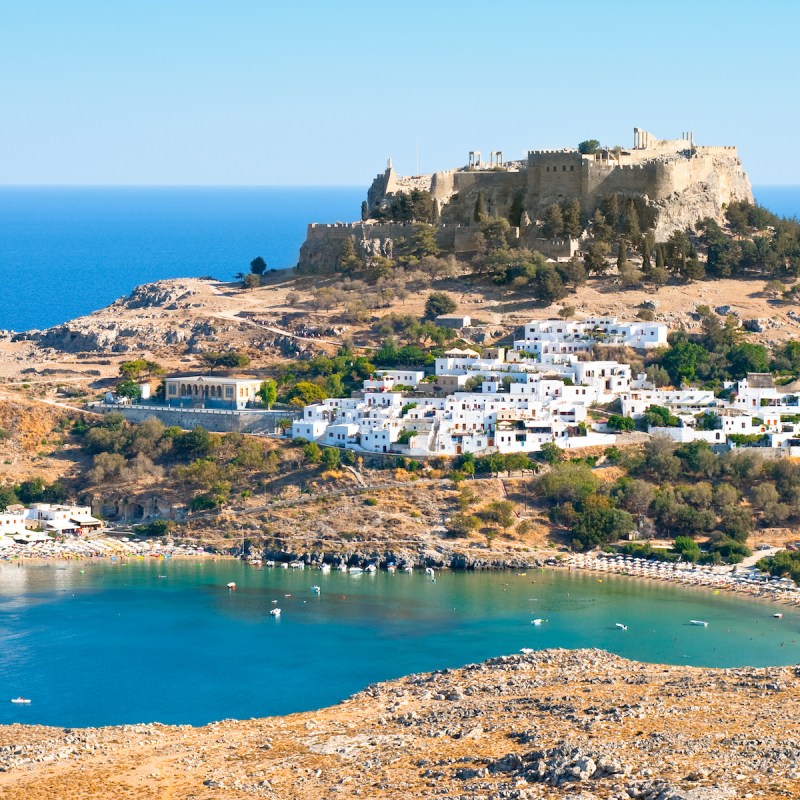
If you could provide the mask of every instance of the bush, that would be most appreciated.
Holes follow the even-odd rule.
[[[432,319],[439,315],[452,313],[457,307],[456,301],[448,294],[443,292],[431,292],[426,301],[424,314],[427,319]]]

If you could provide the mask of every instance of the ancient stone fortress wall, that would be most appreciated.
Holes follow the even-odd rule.
[[[735,200],[753,200],[750,184],[734,146],[696,146],[691,132],[684,132],[679,139],[659,139],[643,129],[634,128],[633,148],[602,149],[589,155],[575,149],[531,150],[524,162],[510,162],[507,170],[501,153],[493,152],[487,165],[477,151],[470,151],[468,167],[418,176],[398,177],[389,161],[386,171],[376,176],[368,193],[368,208],[373,211],[394,194],[428,188],[435,202],[439,220],[438,239],[447,252],[467,252],[475,232],[463,229],[474,225],[473,216],[478,194],[482,192],[484,208],[489,215],[508,217],[515,203],[522,201],[525,218],[535,221],[548,204],[577,198],[584,213],[590,213],[604,197],[613,194],[636,196],[657,207],[656,237],[660,240],[708,215],[721,220],[725,204]],[[364,254],[385,254],[387,241],[412,236],[414,226],[372,222],[328,226],[310,225],[300,260],[301,267],[334,267],[344,239],[352,235]]]

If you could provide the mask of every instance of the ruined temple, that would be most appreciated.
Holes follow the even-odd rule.
[[[635,128],[632,148],[600,148],[588,154],[575,149],[531,150],[523,160],[505,162],[502,151],[492,151],[486,162],[479,151],[470,151],[467,166],[418,176],[398,176],[389,160],[386,170],[375,178],[367,194],[368,219],[359,223],[311,224],[301,252],[299,267],[309,269],[334,267],[343,239],[353,237],[362,254],[386,254],[394,242],[413,233],[414,224],[383,222],[373,218],[397,196],[415,189],[429,192],[433,198],[439,243],[447,252],[468,253],[475,230],[473,216],[478,194],[482,193],[487,214],[508,218],[521,210],[519,224],[513,232],[525,246],[539,235],[535,223],[547,205],[577,198],[584,214],[589,217],[602,199],[611,195],[636,198],[650,212],[657,242],[665,240],[674,230],[685,228],[708,216],[722,222],[725,205],[735,200],[753,201],[750,183],[734,146],[698,146],[689,131],[677,139],[660,140],[643,129]]]

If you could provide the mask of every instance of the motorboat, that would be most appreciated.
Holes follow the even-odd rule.
[[[337,567],[337,570],[341,572],[347,572],[348,570],[347,564],[345,562],[341,562]]]
[[[413,573],[413,567],[411,566],[407,566],[403,568],[403,572],[406,573],[410,574]]]
[[[324,573],[327,573],[331,571],[331,565],[326,563],[322,563],[319,567],[319,570]]]
[[[280,617],[281,613],[281,609],[279,608],[274,608],[270,610],[269,614],[274,617]]]
[[[780,612],[773,614],[773,618],[780,619],[783,617],[783,614]]]
[[[525,655],[529,655],[534,653],[535,651],[534,649],[525,647],[520,649],[520,653]]]
[[[391,564],[387,566],[387,572],[394,574],[396,571],[396,566],[392,564]]]
[[[364,570],[362,568],[355,566],[349,568],[348,572],[352,575],[357,575],[362,574]]]
[[[620,630],[627,631],[628,630],[628,626],[624,624],[620,623],[615,623],[615,627]]]
[[[537,619],[532,620],[532,624],[536,626],[541,626],[545,621],[546,620],[539,618],[535,618]]]
[[[293,561],[289,563],[289,567],[293,569],[304,569],[306,564],[302,561]]]
[[[230,590],[235,590],[236,588],[236,583],[232,581],[225,586]]]
[[[708,626],[708,622],[707,621],[691,619],[690,621],[689,621],[691,625],[698,626],[706,627]]]
[[[30,704],[31,700],[27,698],[24,698],[20,696],[20,697],[15,698],[11,699],[10,703],[17,704]]]
[[[269,567],[274,567],[275,565],[275,561],[273,560],[268,560],[264,562],[264,566]]]
[[[369,564],[365,569],[366,572],[370,573],[374,573],[378,570],[375,564]]]
[[[316,585],[312,585],[311,588],[311,592],[317,595],[319,595],[321,591],[321,590],[320,586]]]

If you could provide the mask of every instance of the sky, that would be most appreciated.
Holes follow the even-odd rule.
[[[0,185],[368,185],[390,157],[401,175],[465,165],[469,150],[502,150],[507,159],[524,157],[526,150],[570,146],[592,137],[607,145],[631,145],[634,125],[665,139],[690,129],[699,144],[736,144],[753,184],[800,184],[800,160],[792,157],[800,119],[796,90],[800,53],[797,43],[800,5],[796,0],[752,0],[557,2],[550,0],[404,0],[397,2],[346,0],[29,0],[1,0],[0,11]]]

